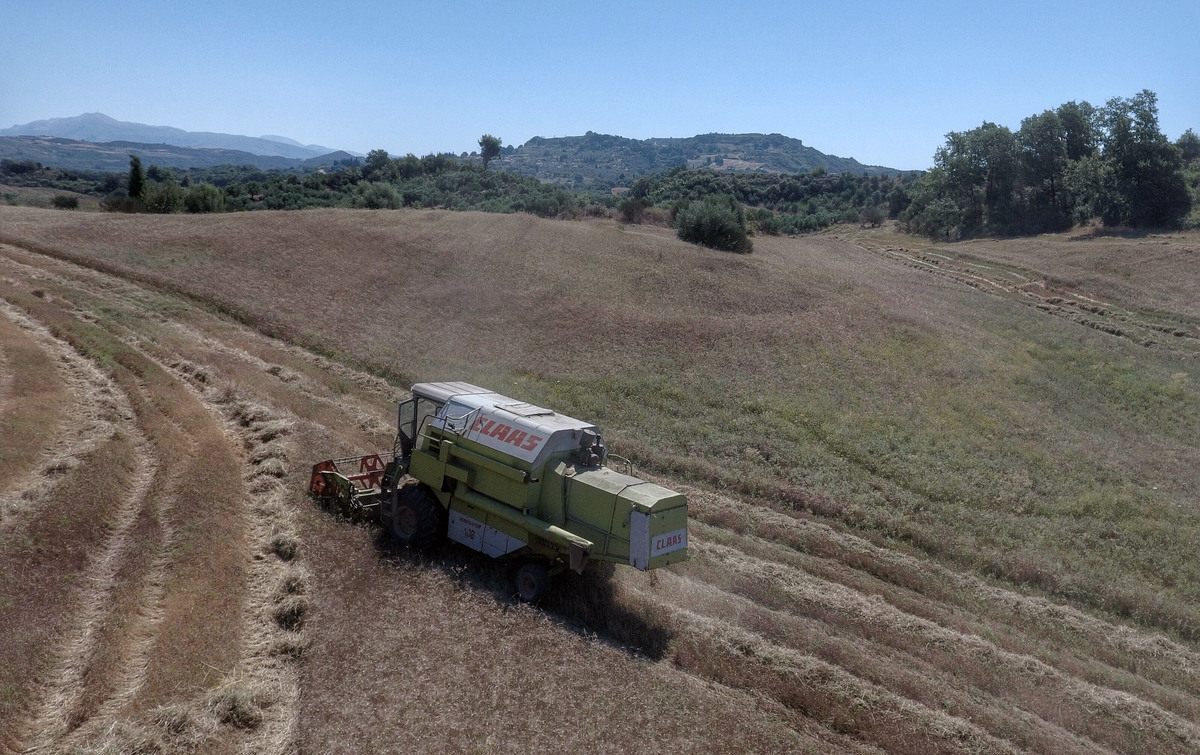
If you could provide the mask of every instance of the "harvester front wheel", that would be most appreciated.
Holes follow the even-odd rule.
[[[548,589],[550,576],[546,565],[537,561],[527,561],[518,568],[515,577],[515,584],[519,598],[523,601],[529,603],[537,603],[544,597]]]
[[[401,546],[422,547],[432,544],[444,533],[444,510],[433,494],[424,484],[407,484],[399,489],[396,504],[393,508],[391,519],[386,523],[389,533]]]

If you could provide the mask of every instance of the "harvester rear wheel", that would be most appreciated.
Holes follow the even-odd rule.
[[[544,563],[537,561],[527,561],[520,566],[515,575],[515,584],[519,598],[523,601],[529,603],[536,603],[543,599],[548,589],[550,576],[548,568]]]
[[[431,491],[424,484],[416,483],[406,485],[400,488],[390,521],[386,523],[390,535],[401,545],[416,547],[422,547],[432,544],[444,533],[445,511]]]

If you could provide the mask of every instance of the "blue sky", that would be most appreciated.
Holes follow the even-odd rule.
[[[589,130],[635,138],[742,132],[782,133],[826,153],[900,169],[927,168],[946,134],[992,121],[1016,130],[1022,119],[1073,99],[1102,103],[1149,89],[1158,94],[1161,129],[1173,140],[1189,127],[1200,131],[1200,3],[1195,0],[1127,2],[825,2],[470,2],[229,2],[0,0],[0,128],[47,118],[102,112],[119,120],[255,136],[270,134],[360,152],[382,147],[393,154],[473,151],[485,131],[517,146],[534,136],[576,136]]]

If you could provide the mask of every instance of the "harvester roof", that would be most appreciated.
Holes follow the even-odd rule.
[[[594,425],[559,413],[505,396],[467,383],[454,382],[418,383],[412,389],[413,394],[446,404],[434,421],[439,427],[510,455],[535,464],[550,453],[578,448],[585,433],[598,434]]]

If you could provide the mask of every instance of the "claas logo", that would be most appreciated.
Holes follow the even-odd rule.
[[[506,443],[511,444],[524,451],[534,451],[544,438],[511,427],[505,424],[499,423],[481,415],[472,426],[472,430]]]

